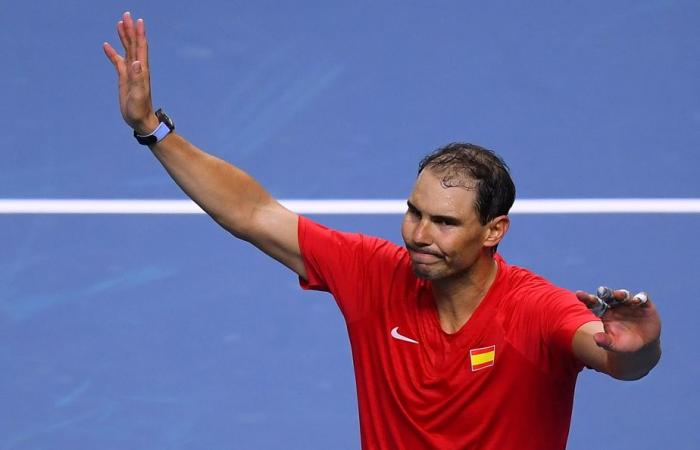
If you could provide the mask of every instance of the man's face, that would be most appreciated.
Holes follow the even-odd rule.
[[[487,227],[480,223],[474,206],[476,195],[473,182],[467,181],[460,186],[444,188],[441,182],[441,177],[426,168],[420,173],[408,201],[408,208],[402,224],[402,236],[411,257],[413,270],[418,277],[431,280],[437,280],[467,274],[482,252],[488,231]]]

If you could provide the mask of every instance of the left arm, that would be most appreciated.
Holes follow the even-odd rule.
[[[661,322],[656,308],[643,292],[633,297],[625,290],[609,291],[610,298],[606,301],[613,306],[605,311],[601,318],[601,322],[589,322],[578,328],[573,339],[573,352],[587,366],[621,380],[635,380],[644,377],[658,363],[661,354],[660,339]],[[592,310],[599,304],[598,297],[579,290],[576,294],[579,300]]]

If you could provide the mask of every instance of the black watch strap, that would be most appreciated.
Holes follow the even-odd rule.
[[[144,136],[138,134],[134,130],[134,136],[141,145],[153,145],[159,142],[163,139],[175,129],[174,123],[170,117],[161,109],[158,109],[155,114],[159,121],[159,126],[149,134]]]

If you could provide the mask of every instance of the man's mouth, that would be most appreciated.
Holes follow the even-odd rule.
[[[422,251],[409,248],[409,251],[412,261],[418,263],[432,263],[443,258],[441,256],[431,252]]]

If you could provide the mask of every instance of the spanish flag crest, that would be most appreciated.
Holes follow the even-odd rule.
[[[474,349],[470,349],[470,356],[471,370],[474,371],[480,370],[494,365],[496,352],[495,345]]]

